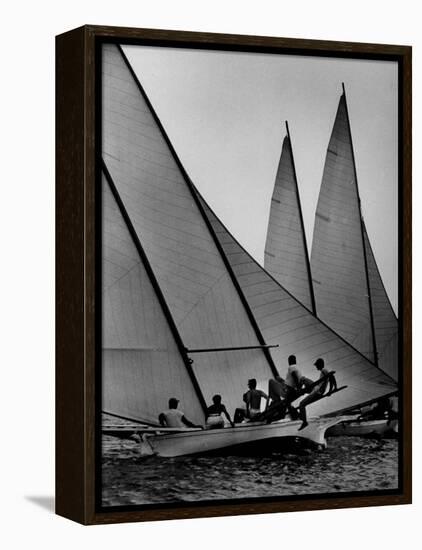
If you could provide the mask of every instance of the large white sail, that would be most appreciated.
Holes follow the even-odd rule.
[[[327,368],[335,371],[339,386],[348,385],[345,389],[308,407],[313,414],[327,414],[346,409],[377,398],[395,391],[396,387],[394,381],[312,314],[294,297],[288,292],[245,251],[218,219],[202,198],[201,199],[205,212],[212,225],[230,265],[249,304],[260,329],[267,342],[271,344],[278,344],[278,348],[270,349],[282,377],[287,369],[287,357],[291,354],[295,354],[302,373],[312,379],[316,379],[318,374],[313,364],[318,357],[324,358]]]
[[[159,413],[167,408],[168,397],[173,396],[178,398],[188,417],[197,422],[203,422],[204,414],[198,397],[146,270],[107,182],[103,176],[102,185],[102,329],[102,379],[103,383],[102,408],[106,412],[150,423],[157,423]]]
[[[373,315],[378,362],[378,366],[393,378],[398,381],[398,321],[391,304],[382,281],[372,249],[366,229],[365,224],[363,224],[365,250],[367,258],[368,276]]]
[[[398,323],[381,278],[362,216],[354,163],[353,148],[345,94],[341,96],[328,150],[316,215],[311,261],[316,302],[318,316],[325,321],[355,347],[363,353],[394,379],[398,379]]]
[[[262,343],[245,304],[241,299],[217,245],[190,187],[190,183],[146,97],[119,48],[112,44],[103,47],[102,102],[103,124],[103,158],[151,266],[184,344],[188,349],[254,346]],[[249,378],[256,378],[259,386],[263,387],[272,373],[265,351],[258,349],[225,352],[192,354],[193,363],[192,368],[208,404],[213,394],[221,393],[225,404],[231,412],[242,403],[242,394]]]
[[[296,297],[310,310],[314,311],[314,303],[309,261],[296,176],[291,142],[288,134],[284,139],[271,202],[270,213],[265,250],[265,269],[285,288]]]
[[[311,260],[311,264],[317,315],[370,360],[375,362],[375,344],[364,247],[359,199],[345,95],[343,94],[340,100],[331,137],[329,142],[321,187],[316,213]]]

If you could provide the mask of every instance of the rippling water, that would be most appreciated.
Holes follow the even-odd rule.
[[[353,437],[337,437],[328,439],[328,448],[322,451],[302,447],[287,451],[254,457],[235,456],[219,457],[182,457],[174,458],[140,457],[138,443],[130,440],[122,440],[104,435],[102,472],[103,506],[129,505],[222,499],[281,496],[324,493],[394,489],[398,488],[398,441],[391,439],[378,440]]]

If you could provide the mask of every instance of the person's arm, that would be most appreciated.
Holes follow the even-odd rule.
[[[231,426],[231,427],[235,427],[234,423],[231,419],[229,413],[227,411],[225,406],[223,406],[222,409],[222,411],[225,415]]]
[[[187,427],[194,428],[199,428],[203,429],[203,426],[201,425],[196,425],[194,424],[190,421],[184,416],[182,416],[181,420]]]
[[[334,374],[330,374],[328,379],[329,381],[329,387],[328,394],[330,394],[334,391],[337,390],[337,382]]]
[[[260,392],[261,397],[263,397],[264,398],[266,402],[265,403],[265,411],[268,407],[269,397],[263,390],[259,390]]]
[[[243,401],[245,402],[246,406],[246,417],[249,417],[249,409],[250,403],[249,396],[249,392],[247,392],[243,394]]]
[[[301,376],[297,370],[293,370],[292,375],[296,383],[296,387],[299,389],[300,389],[302,384],[301,383]]]
[[[166,419],[164,413],[160,413],[159,417],[158,417],[160,425],[164,427],[166,427],[167,426],[166,421]]]

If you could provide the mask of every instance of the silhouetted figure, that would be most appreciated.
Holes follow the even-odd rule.
[[[246,404],[246,417],[252,420],[261,413],[260,408],[261,404],[261,400],[263,397],[266,401],[266,405],[268,402],[268,397],[266,393],[261,390],[256,389],[257,383],[256,379],[249,379],[248,384],[249,390],[244,394],[243,399]]]
[[[299,429],[300,430],[304,429],[308,425],[306,411],[306,406],[315,401],[319,400],[324,394],[329,383],[329,388],[328,395],[337,389],[337,384],[334,375],[329,373],[329,372],[324,366],[324,361],[322,358],[318,358],[314,364],[317,369],[320,373],[321,382],[316,384],[307,379],[305,386],[312,384],[312,388],[309,393],[299,404],[299,415],[302,421],[302,424]]]
[[[214,429],[223,428],[225,423],[222,414],[226,417],[231,426],[234,427],[234,424],[231,419],[228,413],[224,404],[222,404],[222,400],[221,395],[216,394],[212,397],[213,404],[208,407],[206,417],[206,429]]]

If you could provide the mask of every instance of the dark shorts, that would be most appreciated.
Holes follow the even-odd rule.
[[[320,399],[322,395],[320,392],[313,392],[315,393],[311,393],[304,398],[299,404],[299,407],[304,407],[307,405]]]

